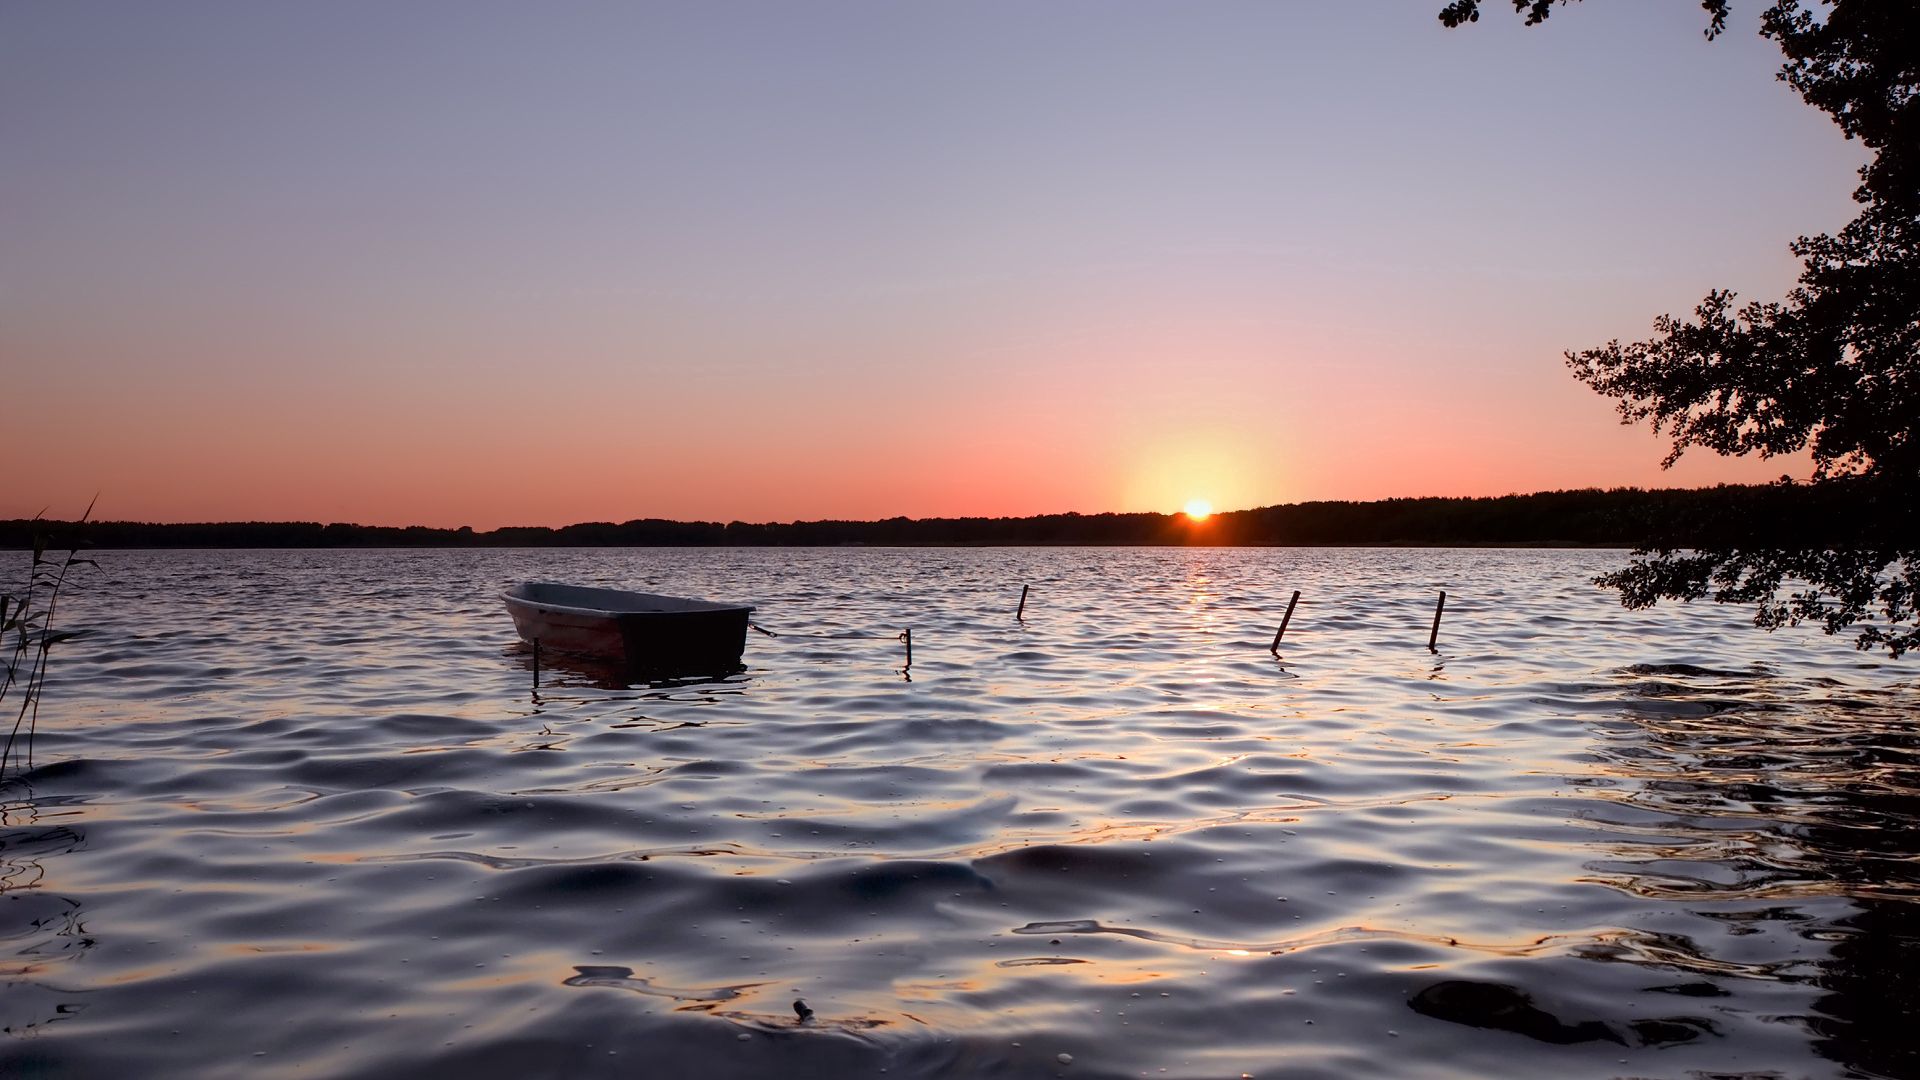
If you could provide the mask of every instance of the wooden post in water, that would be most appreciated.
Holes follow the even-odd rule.
[[[1440,590],[1428,646],[1430,651],[1437,653],[1437,636],[1441,621],[1446,598],[1446,590]]]
[[[905,643],[905,663],[903,667],[903,671],[911,668],[912,658],[911,629],[907,627],[898,638]]]
[[[1270,647],[1270,652],[1277,657],[1279,645],[1300,597],[1300,590],[1294,590],[1282,621]]]
[[[535,638],[532,642],[533,658],[533,686],[536,690],[539,686],[540,672],[541,646],[539,639]]]
[[[1023,621],[1024,615],[1024,606],[1026,602],[1030,585],[1023,584],[1022,592],[1016,616],[1016,621]]]

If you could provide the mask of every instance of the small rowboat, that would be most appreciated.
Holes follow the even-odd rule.
[[[539,647],[615,661],[632,673],[669,676],[722,674],[740,670],[751,607],[747,606],[617,590],[531,582],[516,585],[501,594],[521,638]]]

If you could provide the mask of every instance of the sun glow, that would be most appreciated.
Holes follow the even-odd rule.
[[[1196,498],[1187,502],[1184,508],[1185,515],[1191,520],[1197,522],[1206,520],[1213,512],[1212,504],[1208,500]]]

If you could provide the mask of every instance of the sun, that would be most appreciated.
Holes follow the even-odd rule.
[[[1207,499],[1196,498],[1188,501],[1184,508],[1185,515],[1194,522],[1205,521],[1213,512],[1213,507]]]

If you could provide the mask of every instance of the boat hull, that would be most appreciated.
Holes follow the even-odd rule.
[[[539,647],[609,661],[636,676],[671,677],[724,674],[740,670],[751,607],[644,594],[551,585],[530,584],[515,587],[502,595],[520,638]]]

